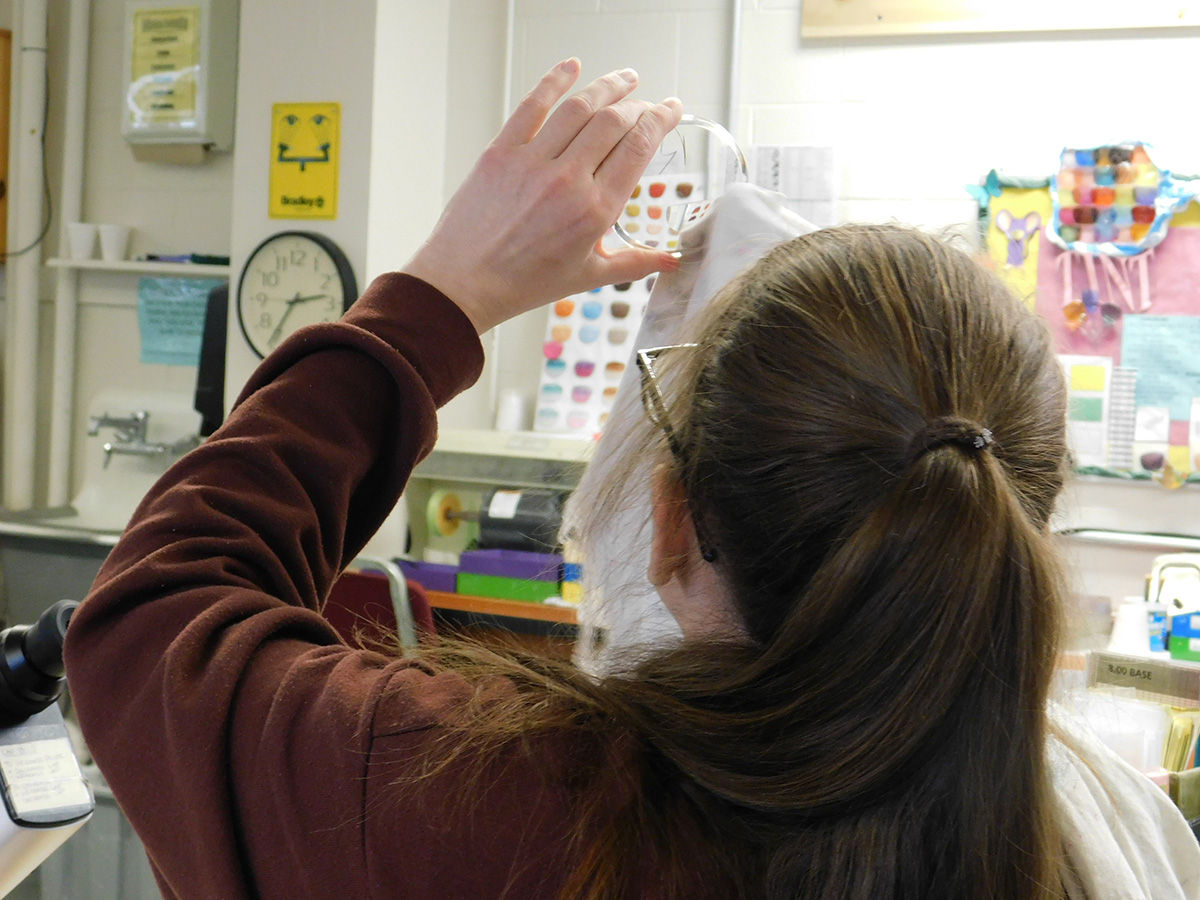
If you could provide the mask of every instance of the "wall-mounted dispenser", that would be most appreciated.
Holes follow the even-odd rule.
[[[127,0],[125,5],[124,100],[122,107],[122,135],[133,147],[135,156],[160,161],[201,161],[205,150],[228,150],[232,147],[236,82],[238,0],[189,0],[175,3],[150,0]],[[174,153],[147,151],[147,147],[173,147]]]

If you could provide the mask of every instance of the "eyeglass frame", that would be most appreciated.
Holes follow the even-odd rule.
[[[698,348],[697,343],[683,343],[642,349],[637,350],[636,360],[640,376],[642,405],[650,422],[663,431],[672,455],[680,465],[684,464],[685,456],[682,445],[670,424],[668,412],[657,375],[654,371],[654,361],[666,351]],[[702,558],[712,564],[717,558],[717,551],[707,539],[705,531],[689,500],[689,506]]]

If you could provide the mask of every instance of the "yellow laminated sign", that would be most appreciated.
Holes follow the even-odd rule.
[[[337,214],[337,190],[338,184],[340,103],[279,103],[272,106],[271,154],[269,186],[269,215],[273,218],[318,219],[334,219]]]

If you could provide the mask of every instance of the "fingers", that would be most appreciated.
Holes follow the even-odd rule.
[[[562,103],[551,115],[532,142],[546,158],[556,158],[566,150],[598,111],[619,101],[626,96],[637,86],[637,74],[631,69],[622,69],[596,79],[585,88]]]
[[[569,58],[559,63],[542,77],[538,84],[521,101],[496,138],[496,142],[514,145],[525,144],[532,140],[542,126],[553,107],[576,81],[580,73],[580,61],[576,58]]]
[[[565,161],[578,161],[585,170],[595,172],[628,132],[636,126],[640,116],[650,109],[652,103],[627,97],[597,111],[559,157]]]
[[[680,267],[681,263],[677,257],[669,253],[651,250],[623,249],[611,252],[604,249],[600,243],[596,245],[594,255],[594,260],[598,269],[598,283],[604,284],[637,281],[653,273],[675,271]]]
[[[627,196],[631,192],[664,138],[678,123],[682,114],[682,105],[677,98],[669,98],[661,103],[645,108],[634,124],[623,136],[595,171],[595,181],[606,192],[612,191]]]

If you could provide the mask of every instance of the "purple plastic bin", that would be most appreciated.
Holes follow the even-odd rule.
[[[450,565],[404,560],[398,560],[399,564],[406,578],[418,583],[427,590],[451,593],[456,592],[456,586],[458,567]]]
[[[528,580],[554,582],[560,581],[563,560],[561,555],[514,550],[490,549],[463,552],[460,558],[460,570],[464,572]]]

